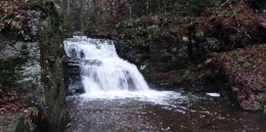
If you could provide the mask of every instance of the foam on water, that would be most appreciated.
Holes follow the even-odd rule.
[[[69,38],[64,41],[65,50],[68,57],[76,58],[81,60],[80,64],[82,81],[83,85],[85,89],[85,93],[80,96],[85,99],[111,99],[134,98],[140,100],[158,103],[160,104],[164,102],[168,99],[174,97],[180,96],[180,94],[175,92],[167,91],[160,91],[150,90],[144,78],[138,70],[136,66],[120,58],[117,54],[113,41],[109,40],[97,39],[93,39],[82,36],[74,36],[73,38]]]

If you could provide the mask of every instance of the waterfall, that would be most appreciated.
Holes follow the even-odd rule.
[[[150,90],[146,82],[141,74],[135,65],[128,62],[120,58],[117,54],[113,41],[109,40],[98,39],[94,39],[88,38],[84,36],[74,36],[73,38],[69,38],[64,41],[65,51],[68,57],[75,58],[80,60],[81,76],[83,85],[86,93],[104,92],[117,91],[145,91]]]

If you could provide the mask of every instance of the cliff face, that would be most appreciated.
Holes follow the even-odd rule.
[[[50,131],[64,131],[67,122],[68,116],[66,105],[66,90],[64,85],[63,66],[64,54],[63,43],[62,22],[60,14],[60,7],[57,3],[60,1],[37,1],[19,2],[20,0],[10,2],[0,1],[5,4],[3,5],[0,10],[6,17],[1,18],[0,23],[1,27],[0,28],[0,45],[1,49],[0,61],[1,85],[0,83],[1,109],[0,113],[1,123],[0,121],[1,130],[8,131],[37,131],[41,130]],[[9,13],[5,11],[9,9]],[[19,24],[22,20],[22,25]]]
[[[35,130],[39,128],[35,125],[40,125],[42,121],[40,120],[42,111],[45,107],[45,101],[42,86],[43,86],[40,79],[41,78],[40,55],[39,44],[36,42],[24,42],[11,40],[1,37],[0,48],[1,46],[0,55],[0,81],[1,79],[0,88],[0,109],[0,126],[2,131],[17,131],[20,129],[24,131]],[[33,125],[24,125],[25,118]]]

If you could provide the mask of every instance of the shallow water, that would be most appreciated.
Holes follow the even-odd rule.
[[[189,101],[188,97],[182,98],[174,98],[167,100],[168,104],[162,104],[137,98],[99,99],[85,99],[76,96],[68,97],[68,104],[71,121],[71,125],[68,129],[69,131],[78,132],[84,132],[123,131],[121,132],[130,131],[175,131],[242,131],[262,131],[266,130],[266,115],[258,113],[250,113],[239,110],[228,103],[223,102],[218,99],[211,99],[205,96],[204,97],[194,96],[193,98],[194,102]]]

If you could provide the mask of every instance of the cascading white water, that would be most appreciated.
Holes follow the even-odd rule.
[[[107,40],[93,39],[85,37],[81,37],[75,36],[74,38],[70,38],[64,41],[65,50],[68,57],[72,57],[76,58],[81,59],[81,64],[82,82],[85,88],[85,92],[106,91],[117,91],[121,90],[130,91],[144,91],[149,89],[149,88],[143,77],[138,70],[136,66],[126,61],[119,58],[116,52],[113,41]]]
[[[68,57],[76,58],[80,60],[80,63],[82,82],[85,89],[85,94],[83,94],[83,97],[94,98],[108,98],[106,99],[119,98],[138,97],[142,98],[144,97],[146,101],[150,99],[153,102],[160,102],[164,99],[168,98],[173,94],[178,96],[180,94],[167,91],[160,91],[150,90],[146,82],[141,74],[138,70],[136,66],[122,59],[117,55],[115,47],[113,41],[109,40],[98,39],[94,39],[88,38],[84,36],[74,36],[73,38],[69,38],[64,41],[65,51]]]

